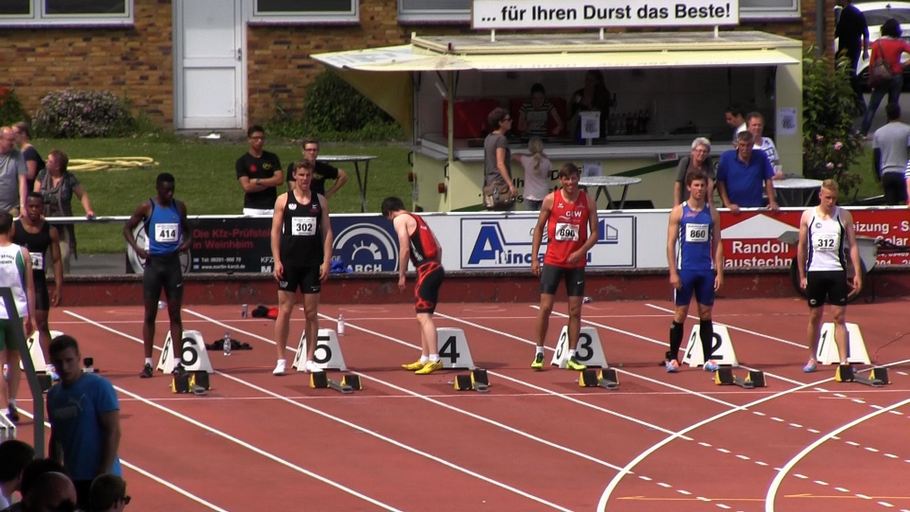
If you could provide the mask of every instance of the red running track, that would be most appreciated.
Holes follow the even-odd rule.
[[[208,341],[219,339],[226,331],[255,348],[227,357],[212,351],[214,389],[205,397],[170,394],[168,377],[139,380],[141,320],[140,308],[82,308],[52,310],[52,327],[74,335],[118,391],[122,410],[121,456],[136,510],[500,510],[594,510],[627,511],[680,510],[803,511],[910,510],[910,451],[905,438],[910,419],[910,351],[900,317],[907,310],[907,300],[850,305],[847,319],[860,325],[873,361],[890,365],[892,384],[881,389],[833,382],[833,367],[806,376],[800,370],[807,356],[805,335],[806,307],[799,299],[718,301],[714,319],[729,326],[740,364],[765,371],[769,387],[751,390],[715,386],[707,373],[691,368],[668,376],[660,366],[670,319],[667,303],[613,302],[584,305],[584,323],[597,328],[608,360],[621,374],[618,391],[578,388],[576,373],[564,370],[530,371],[535,310],[532,304],[444,304],[437,313],[437,326],[464,329],[476,365],[489,369],[492,388],[488,394],[453,391],[451,370],[420,377],[398,369],[400,363],[414,360],[418,338],[411,308],[404,305],[322,306],[325,328],[343,311],[348,329],[341,341],[348,367],[362,374],[365,390],[350,396],[308,388],[306,375],[271,376],[275,356],[271,320],[239,319],[236,306],[192,306],[184,309],[185,328],[199,330]],[[564,305],[559,305],[550,324],[548,360],[564,316]],[[292,347],[303,326],[301,312],[292,321]],[[30,441],[32,424],[23,423],[18,437]],[[158,339],[164,338],[167,318],[159,318]],[[23,397],[19,401],[28,413],[32,404]]]

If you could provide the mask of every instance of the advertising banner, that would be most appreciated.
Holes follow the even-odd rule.
[[[718,0],[546,0],[473,0],[472,25],[475,29],[532,29],[635,27],[705,26],[717,26],[736,25],[739,21],[739,1]]]

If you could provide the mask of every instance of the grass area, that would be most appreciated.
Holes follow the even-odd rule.
[[[242,209],[242,193],[235,175],[235,160],[248,149],[246,142],[205,141],[173,137],[142,136],[135,138],[113,139],[38,139],[32,141],[43,157],[53,148],[64,150],[71,159],[119,156],[149,156],[159,163],[158,167],[142,170],[83,172],[76,173],[90,197],[97,216],[130,215],[139,203],[155,194],[155,178],[159,172],[171,172],[176,178],[176,197],[187,203],[189,214],[239,214]],[[408,181],[407,146],[401,143],[338,144],[324,143],[321,148],[321,154],[377,155],[371,163],[367,190],[368,210],[378,211],[380,201],[386,196],[395,195],[407,199],[411,193]],[[82,225],[77,226],[80,253],[121,252],[125,246],[121,235],[122,223]],[[331,200],[331,212],[348,213],[360,211],[358,188],[352,164],[340,164],[350,175],[349,183]],[[301,158],[299,145],[275,139],[267,141],[266,149],[278,155],[284,168],[291,161]],[[81,207],[74,199],[74,214],[81,215]]]

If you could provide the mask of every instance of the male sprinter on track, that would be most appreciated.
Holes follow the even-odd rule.
[[[541,276],[540,307],[536,323],[537,344],[535,357],[530,366],[536,370],[542,370],[544,362],[544,344],[555,293],[561,280],[565,282],[568,298],[569,317],[568,330],[569,358],[566,367],[579,372],[587,367],[575,360],[575,351],[580,332],[581,310],[584,293],[584,274],[588,252],[597,241],[597,212],[595,203],[578,185],[580,171],[573,163],[566,163],[559,170],[560,189],[549,194],[544,198],[537,223],[533,232],[531,271],[536,276]],[[548,241],[542,269],[537,257],[546,225]]]
[[[44,215],[45,203],[40,193],[29,192],[26,200],[25,215],[16,220],[13,238],[14,243],[27,248],[30,254],[35,292],[35,321],[39,338],[39,343],[47,363],[46,372],[55,380],[59,379],[49,358],[48,347],[51,341],[48,323],[50,305],[59,305],[63,282],[63,265],[60,248],[60,239],[58,229],[46,222]],[[49,295],[46,280],[46,263],[49,255],[53,266],[55,286],[53,295]]]
[[[810,314],[807,332],[810,349],[810,358],[802,370],[807,373],[815,372],[817,366],[816,355],[826,299],[832,305],[835,329],[835,339],[842,364],[847,364],[848,332],[846,326],[846,306],[848,297],[858,294],[862,286],[861,264],[851,212],[837,207],[838,187],[836,181],[829,179],[822,183],[819,193],[820,204],[803,212],[800,223],[798,250],[798,268],[801,288],[806,290]],[[846,257],[845,242],[848,247],[853,268],[852,289],[848,292],[846,272]]]
[[[296,292],[299,287],[304,297],[305,323],[305,335],[308,342],[304,369],[309,373],[321,371],[313,362],[318,332],[318,309],[321,284],[328,278],[333,246],[333,234],[329,217],[329,210],[325,197],[310,190],[314,167],[311,161],[305,160],[297,163],[293,169],[295,184],[288,192],[280,195],[275,202],[271,233],[271,250],[274,261],[274,276],[278,284],[278,315],[275,326],[277,361],[273,375],[284,375],[286,370],[285,350],[287,343],[290,317],[296,300]]]
[[[404,291],[409,258],[417,270],[417,282],[415,286],[416,316],[421,332],[421,356],[416,362],[401,365],[405,369],[423,375],[431,373],[443,367],[437,351],[437,337],[433,316],[438,299],[439,291],[443,281],[445,272],[441,264],[442,249],[430,228],[422,218],[406,210],[402,200],[397,197],[388,197],[382,201],[381,209],[383,216],[393,222],[400,246],[398,266],[399,271],[398,288]]]
[[[11,289],[15,309],[22,320],[26,321],[30,332],[35,329],[34,316],[35,296],[30,257],[27,249],[12,242],[14,227],[12,215],[5,211],[0,211],[0,287],[7,287]],[[5,403],[8,407],[7,416],[14,423],[19,421],[20,417],[16,405],[16,398],[18,391],[21,373],[19,365],[21,355],[14,339],[14,328],[8,317],[5,305],[0,299],[0,368],[5,363],[8,367],[8,374],[5,378],[0,374],[0,406]]]
[[[183,291],[182,273],[179,254],[188,250],[192,243],[192,232],[187,221],[187,209],[184,203],[174,198],[175,178],[169,173],[160,173],[156,179],[156,196],[140,204],[125,225],[123,232],[125,240],[145,263],[143,278],[144,319],[143,330],[144,355],[145,359],[140,378],[149,378],[153,376],[152,356],[158,301],[163,288],[166,299],[170,325],[175,373],[181,370],[183,333],[181,314]],[[144,226],[149,247],[139,247],[132,232],[141,222]]]
[[[674,316],[669,335],[669,350],[666,354],[665,368],[667,372],[677,372],[679,368],[678,354],[683,336],[684,325],[693,293],[698,304],[698,313],[700,324],[699,334],[705,361],[704,371],[717,371],[717,364],[711,361],[713,332],[712,311],[716,292],[723,284],[723,250],[721,242],[719,214],[706,203],[708,187],[708,175],[699,170],[687,172],[686,181],[689,198],[672,209],[668,222],[667,257],[669,268],[669,280],[674,290],[675,304]]]

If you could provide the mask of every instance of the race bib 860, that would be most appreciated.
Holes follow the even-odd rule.
[[[687,223],[685,230],[685,241],[689,242],[700,243],[707,242],[709,238],[709,225],[705,224]]]

